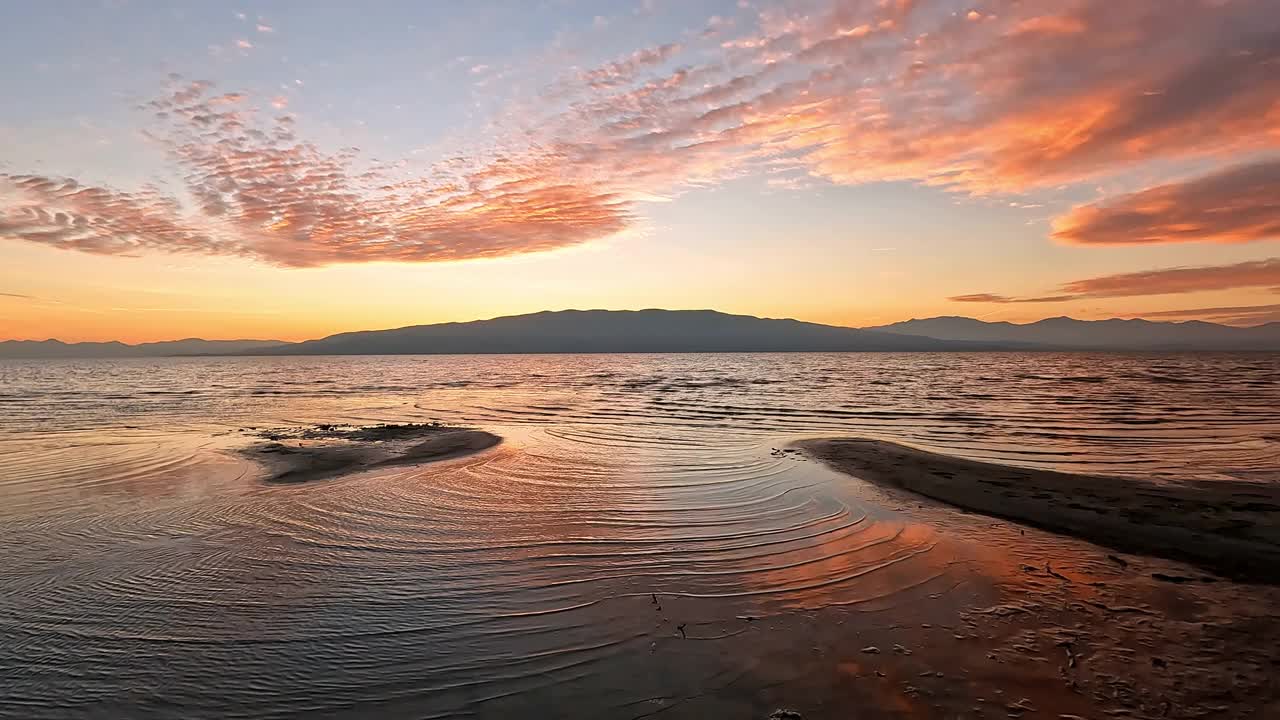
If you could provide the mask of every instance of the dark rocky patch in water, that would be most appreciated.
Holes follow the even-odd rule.
[[[502,439],[488,432],[432,423],[357,425],[329,424],[260,430],[253,428],[241,429],[265,440],[243,449],[242,453],[268,469],[267,482],[298,483],[334,477],[349,473],[397,465],[409,465],[462,457],[492,447]]]

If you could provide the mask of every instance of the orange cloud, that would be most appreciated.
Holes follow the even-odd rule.
[[[122,193],[99,187],[85,186],[73,180],[26,175],[0,175],[0,198],[4,205],[4,212],[0,214],[0,237],[40,243],[60,248],[100,254],[131,254],[146,250],[160,250],[172,252],[239,253],[239,248],[233,241],[225,244],[185,224],[174,201],[153,191]]]
[[[988,293],[978,293],[948,297],[948,300],[955,302],[988,303],[1049,303],[1062,302],[1077,299],[1078,296],[1070,295],[1063,295],[1023,298],[1018,298]]]
[[[1007,1],[986,3],[979,23],[943,12],[938,3],[906,3],[869,10],[861,3],[830,3],[829,12],[775,20],[778,30],[731,45],[731,50],[752,58],[777,77],[808,71],[808,78],[790,88],[778,87],[737,104],[738,111],[760,111],[770,93],[768,112],[789,113],[804,106],[822,106],[822,128],[795,145],[814,173],[842,183],[909,180],[979,193],[1020,191],[1027,188],[1076,181],[1162,158],[1234,154],[1279,146],[1280,94],[1280,22],[1264,0],[1213,3],[1191,0],[1116,3],[1105,0],[1076,0],[1067,4]]]
[[[616,191],[598,187],[587,178],[576,183],[566,170],[567,157],[551,152],[442,176],[392,181],[386,168],[357,169],[358,149],[329,153],[296,138],[290,115],[263,121],[240,93],[207,97],[210,83],[188,83],[146,106],[165,126],[152,136],[180,166],[195,211],[186,212],[178,200],[153,191],[130,193],[82,185],[73,180],[0,174],[0,237],[101,254],[126,254],[149,250],[243,256],[282,266],[303,267],[349,262],[386,261],[426,262],[489,257],[556,249],[612,235],[626,228],[632,220],[631,203]]]
[[[209,97],[209,83],[188,83],[148,107],[161,125],[151,136],[165,147],[185,181],[187,198],[101,190],[116,199],[92,223],[117,227],[128,242],[97,235],[48,234],[67,198],[42,203],[36,191],[1,209],[6,237],[98,252],[125,252],[129,246],[240,254],[283,265],[302,266],[377,260],[429,261],[530,252],[588,242],[621,231],[635,222],[637,202],[780,167],[838,184],[907,180],[969,193],[1006,193],[1106,176],[1158,161],[1190,157],[1235,157],[1280,148],[1280,19],[1271,0],[1132,0],[988,0],[975,9],[979,22],[937,0],[828,0],[808,14],[783,8],[762,11],[757,28],[708,46],[690,38],[645,48],[588,70],[571,70],[541,98],[543,105],[502,116],[509,131],[465,159],[446,159],[412,177],[397,166],[367,162],[357,148],[330,152],[299,138],[292,116],[270,117],[239,93]],[[1220,188],[1240,179],[1227,173],[1181,189],[1155,188],[1202,204],[1161,214],[1143,193],[1070,213],[1054,229],[1064,240],[1111,243],[1134,221],[1129,205],[1145,209],[1138,225],[1142,238],[1223,239],[1258,235],[1274,225],[1275,205],[1255,190],[1225,206]],[[1221,207],[1232,207],[1236,218],[1217,217]]]
[[[642,69],[662,63],[681,50],[681,44],[669,43],[660,46],[638,50],[627,57],[584,72],[580,76],[583,81],[592,87],[603,88],[615,87],[629,82]]]
[[[1243,288],[1272,287],[1280,291],[1280,258],[1269,259],[1217,266],[1178,267],[1102,276],[1068,282],[1060,286],[1061,295],[1042,297],[1020,298],[988,293],[981,293],[951,297],[952,302],[1015,303],[1056,302],[1084,299],[1175,294]]]
[[[832,2],[811,14],[763,13],[758,34],[723,41],[720,56],[652,78],[642,74],[686,50],[674,43],[638,51],[631,56],[576,75],[557,87],[552,99],[569,110],[522,130],[541,144],[570,147],[600,179],[631,188],[640,177],[608,178],[613,168],[648,168],[646,193],[748,173],[758,163],[785,158],[814,175],[840,184],[908,180],[978,193],[1019,191],[1031,187],[1077,181],[1166,157],[1226,154],[1276,147],[1280,81],[1272,70],[1280,55],[1265,28],[1280,26],[1261,0],[1209,3],[1198,0],[1116,3],[1105,0],[1076,0],[1068,4],[1001,1],[984,4],[980,23],[953,16],[936,2]]]
[[[1078,206],[1053,222],[1053,237],[1064,242],[1078,244],[1116,245],[1202,241],[1226,243],[1238,243],[1280,238],[1280,159],[1233,168],[1189,181],[1163,185],[1113,199],[1100,204]]]
[[[1271,322],[1280,322],[1280,304],[1270,304],[1268,305],[1198,308],[1141,313],[1141,317],[1164,319],[1185,320],[1189,319],[1213,321],[1233,325],[1254,325]]]
[[[1114,297],[1186,293],[1202,291],[1280,285],[1280,258],[1217,266],[1180,267],[1104,276],[1070,282],[1061,286],[1064,291],[1083,297]]]
[[[1067,15],[1040,15],[1026,18],[1014,24],[1008,34],[1013,36],[1027,34],[1070,35],[1077,35],[1086,32],[1087,27],[1081,18]]]

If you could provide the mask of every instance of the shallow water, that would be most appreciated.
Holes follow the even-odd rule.
[[[824,693],[825,707],[840,708],[840,689],[804,687],[796,672],[876,633],[888,616],[939,624],[998,596],[989,549],[967,544],[865,494],[857,482],[773,449],[801,436],[875,436],[985,460],[1112,474],[1280,481],[1280,355],[962,354],[743,354],[731,355],[324,357],[0,362],[0,674],[0,714],[15,717],[284,717],[306,712],[328,716],[509,717],[516,712],[579,717],[696,716],[697,702],[712,696],[727,718]],[[257,468],[228,452],[249,439],[245,429],[328,422],[430,421],[479,426],[507,439],[499,448],[471,458],[295,486],[265,485]]]

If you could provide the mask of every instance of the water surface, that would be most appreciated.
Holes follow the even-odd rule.
[[[905,616],[929,629],[1000,597],[991,569],[1001,553],[960,541],[867,494],[858,482],[774,449],[800,437],[847,435],[882,438],[984,460],[1110,474],[1280,481],[1280,356],[1265,354],[776,354],[358,357],[42,361],[0,362],[0,634],[1,713],[14,717],[285,717],[303,713],[348,717],[690,716],[706,711],[750,718],[776,704],[853,702],[837,679],[858,650]],[[264,484],[259,469],[230,452],[247,441],[248,429],[325,422],[431,422],[479,426],[507,438],[501,447],[471,458],[290,487]],[[977,703],[973,688],[940,686],[929,707]],[[885,699],[870,716],[899,712]]]

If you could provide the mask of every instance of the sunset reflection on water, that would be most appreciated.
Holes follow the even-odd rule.
[[[879,436],[992,460],[1115,471],[1176,472],[1251,476],[1275,465],[1274,393],[1245,382],[1207,389],[1152,380],[1145,362],[1086,360],[1104,382],[1072,383],[1083,359],[1043,355],[1034,378],[1019,369],[1018,356],[638,356],[236,359],[81,363],[74,375],[59,375],[58,363],[3,365],[9,413],[0,447],[6,566],[0,610],[7,692],[41,718],[81,712],[164,718],[174,706],[217,715],[268,716],[304,708],[334,716],[508,716],[530,712],[561,717],[766,716],[774,707],[804,706],[814,718],[857,707],[861,717],[942,716],[980,706],[1003,713],[1018,700],[1088,716],[1089,699],[1067,683],[1108,684],[1126,656],[1101,654],[1100,642],[1157,649],[1177,633],[1151,621],[1142,608],[1175,608],[1183,618],[1207,611],[1215,586],[1169,588],[1125,574],[1093,546],[881,491],[782,449],[791,439],[837,434]],[[259,469],[234,454],[260,428],[321,422],[426,422],[476,425],[504,437],[503,445],[467,458],[298,485],[264,484]],[[1237,377],[1276,378],[1275,362],[1241,355]],[[880,371],[902,361],[930,367],[910,379]],[[1090,662],[1066,669],[1063,641]],[[1164,361],[1194,376],[1199,359]]]

